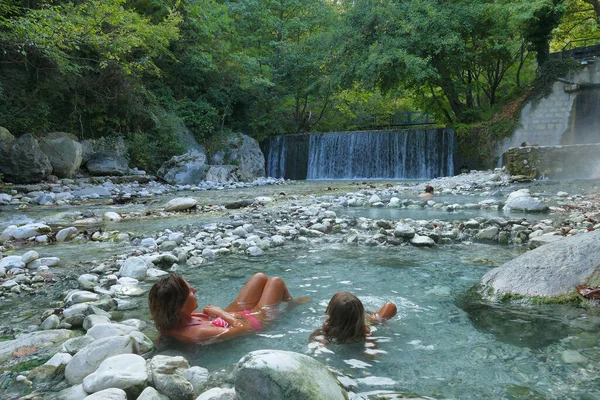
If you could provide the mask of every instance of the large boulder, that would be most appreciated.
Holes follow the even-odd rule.
[[[287,351],[269,350],[259,350],[248,353],[238,363],[234,371],[235,387],[238,400],[268,399],[273,400],[325,400],[348,399],[348,395],[340,383],[327,368],[316,360],[306,355]]]
[[[206,155],[195,150],[191,150],[182,155],[173,157],[164,163],[157,172],[157,176],[163,179],[167,182],[171,184],[185,185],[190,184],[198,184],[204,180],[208,167],[206,164]]]
[[[230,137],[227,141],[227,146],[225,150],[224,164],[237,165],[238,167],[237,175],[240,181],[251,181],[265,176],[265,158],[256,140],[244,134],[240,134]]]
[[[48,158],[52,166],[53,174],[60,178],[71,178],[75,176],[82,162],[82,146],[72,134],[61,132],[51,132],[39,141],[41,149]]]
[[[48,158],[41,150],[38,140],[32,134],[26,134],[21,136],[15,140],[11,140],[7,130],[0,138],[0,171],[3,175],[3,179],[7,182],[18,183],[37,183],[48,177],[52,171],[52,166]]]
[[[126,159],[116,153],[102,151],[92,154],[86,164],[86,168],[91,175],[100,176],[121,176],[125,175],[129,172],[128,163]]]
[[[600,285],[600,253],[597,249],[600,245],[600,231],[593,231],[563,239],[534,249],[498,267],[487,272],[482,278],[480,291],[483,296],[490,299],[506,296],[513,297],[537,297],[554,298],[560,296],[576,295],[576,286],[581,285],[596,286]]]
[[[90,140],[84,140],[80,142],[80,143],[82,147],[82,164],[88,163],[87,162],[94,153],[94,146],[92,141]]]
[[[8,129],[5,128],[0,126],[0,149],[4,148],[8,148],[14,141],[15,140],[14,136],[10,133]]]
[[[48,353],[52,354],[56,353],[61,344],[75,335],[74,331],[63,329],[56,329],[52,330],[44,330],[23,334],[12,340],[4,341],[0,341],[0,365],[12,359],[16,354],[21,353],[24,355],[31,354],[41,358]],[[26,361],[25,357],[22,358]]]
[[[537,198],[532,197],[529,189],[520,189],[510,194],[502,210],[511,211],[536,212],[544,212],[548,211],[549,207],[541,200]]]
[[[206,181],[210,181],[219,183],[234,182],[238,181],[236,174],[238,167],[233,165],[215,165],[210,167],[205,177]]]

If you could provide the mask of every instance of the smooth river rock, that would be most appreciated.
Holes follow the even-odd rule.
[[[272,400],[327,400],[348,399],[348,395],[340,383],[327,368],[316,360],[306,355],[293,352],[274,350],[259,350],[248,353],[238,363],[234,371],[235,387],[237,398],[241,400],[267,399]]]
[[[600,282],[600,231],[593,231],[562,239],[549,246],[543,246],[530,251],[486,273],[481,281],[481,292],[484,297],[491,298],[508,294],[529,297],[553,297],[574,294],[578,285],[597,286]]]

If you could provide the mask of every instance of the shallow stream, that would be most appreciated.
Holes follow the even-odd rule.
[[[180,273],[196,287],[199,305],[211,304],[226,307],[253,272],[262,272],[283,277],[294,296],[311,295],[312,302],[282,312],[280,318],[258,334],[204,347],[182,349],[192,364],[202,366],[217,374],[227,370],[249,351],[260,349],[290,350],[311,355],[344,376],[343,381],[356,393],[387,391],[444,399],[600,399],[600,311],[596,308],[553,305],[508,305],[483,303],[469,291],[488,270],[523,253],[527,248],[477,244],[442,245],[430,250],[408,246],[390,247],[357,247],[327,243],[308,245],[292,241],[283,248],[269,250],[261,257],[226,256],[208,262],[200,268],[181,267]],[[307,344],[308,335],[323,323],[327,302],[336,291],[352,291],[363,301],[367,309],[374,311],[387,300],[398,304],[398,316],[375,329],[379,354],[366,356],[361,346],[350,345],[321,348]],[[128,250],[128,244],[87,242],[83,244],[42,245],[6,251],[5,256],[35,249],[43,256],[59,256],[65,264],[55,271],[64,278],[42,295],[3,302],[0,312],[2,323],[23,329],[36,322],[36,310],[52,308],[59,304],[64,290],[74,286],[76,277],[84,272],[75,264],[87,261],[99,262]],[[238,194],[232,191],[189,193],[206,204],[217,204],[224,199],[245,198],[263,195],[299,196],[308,189],[327,195],[334,188],[343,192],[360,189],[347,182],[319,182],[244,191]],[[231,217],[227,215],[188,214],[168,219],[126,220],[104,226],[106,230],[131,231],[136,237],[170,228],[176,230],[183,225],[213,222]],[[466,219],[479,216],[489,217],[484,210],[468,210],[458,216],[441,210],[431,214],[399,215],[388,209],[346,209],[338,214],[383,218]],[[91,207],[79,206],[63,210],[36,208],[21,211],[24,218],[47,219],[58,212],[87,210]],[[145,300],[142,296],[139,309],[126,312],[124,318],[140,318],[150,322]],[[0,216],[2,223],[17,217],[16,210],[5,207]],[[137,211],[154,208],[156,204],[125,206],[120,210]],[[461,204],[480,201],[486,198],[465,196],[454,201]],[[588,361],[571,362],[574,350]],[[116,211],[117,207],[97,205],[97,211]],[[558,187],[553,185],[536,189],[556,193]],[[145,333],[156,339],[156,331],[149,327]],[[142,285],[149,289],[151,281]]]

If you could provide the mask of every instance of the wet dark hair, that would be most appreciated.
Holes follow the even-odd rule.
[[[434,188],[432,186],[428,185],[425,188],[425,192],[428,193],[432,193],[434,192]]]
[[[367,331],[364,306],[358,298],[349,292],[338,292],[333,295],[326,309],[327,319],[322,329],[325,336],[328,340],[337,343],[357,343],[365,340]]]
[[[163,278],[154,284],[151,289],[148,296],[149,309],[156,328],[160,331],[167,331],[176,328],[180,322],[180,312],[184,304],[190,293],[190,289],[185,280],[175,273]]]

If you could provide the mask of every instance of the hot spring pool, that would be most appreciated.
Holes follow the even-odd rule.
[[[199,305],[214,304],[223,307],[230,303],[249,276],[256,272],[283,277],[294,296],[311,295],[313,300],[290,311],[283,311],[281,317],[261,333],[213,345],[183,349],[192,364],[206,367],[212,372],[226,370],[249,351],[264,349],[288,350],[311,355],[349,379],[351,390],[357,393],[385,390],[436,398],[469,399],[600,399],[598,362],[600,358],[600,314],[597,309],[585,309],[568,306],[528,305],[524,306],[488,305],[466,295],[486,271],[522,253],[525,249],[483,245],[454,245],[425,250],[407,246],[392,248],[364,248],[329,245],[327,249],[321,248],[272,251],[262,259],[230,258],[215,261],[199,269],[183,269],[179,272],[196,287]],[[365,356],[360,345],[330,346],[324,351],[309,346],[307,339],[311,332],[323,323],[325,307],[335,291],[350,291],[356,294],[369,310],[375,310],[388,300],[398,304],[398,315],[374,331],[381,354],[374,358]],[[572,362],[575,352],[588,361]]]

